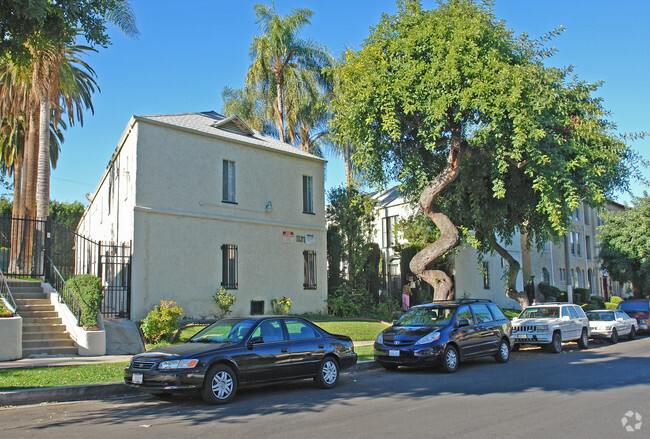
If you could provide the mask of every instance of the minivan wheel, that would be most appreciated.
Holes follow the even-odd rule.
[[[318,372],[314,380],[318,387],[325,388],[330,388],[334,387],[337,383],[339,378],[339,367],[337,361],[333,358],[328,356],[323,359],[319,365]]]
[[[629,334],[629,340],[634,340],[636,337],[636,329],[633,325]]]
[[[612,332],[610,339],[610,341],[613,345],[614,344],[618,343],[619,339],[619,337],[616,328],[614,328],[613,327]]]
[[[581,336],[578,340],[578,346],[582,349],[587,349],[589,346],[589,338],[587,333],[587,329],[583,328]]]
[[[443,357],[443,361],[442,364],[445,371],[449,373],[454,373],[458,369],[459,361],[458,352],[454,346],[448,345],[445,349]]]
[[[562,348],[562,344],[561,335],[559,331],[557,331],[553,333],[551,344],[547,345],[547,350],[551,353],[557,353],[561,352]]]
[[[504,363],[508,362],[510,355],[510,346],[508,341],[505,338],[500,341],[497,352],[495,355],[495,358],[498,363]]]
[[[205,402],[218,405],[228,403],[234,398],[238,386],[237,377],[232,368],[224,364],[218,364],[210,369],[207,374],[201,394]]]

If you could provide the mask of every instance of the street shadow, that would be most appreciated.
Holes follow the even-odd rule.
[[[565,344],[561,353],[551,354],[539,349],[527,349],[513,354],[507,364],[498,364],[491,358],[464,361],[456,374],[445,374],[438,368],[401,368],[396,371],[378,371],[343,373],[336,388],[325,390],[316,388],[312,380],[306,380],[240,389],[232,403],[222,406],[207,405],[196,395],[184,395],[162,400],[156,397],[148,397],[102,401],[104,409],[84,414],[83,425],[117,425],[125,423],[155,424],[159,427],[180,422],[198,425],[214,422],[233,424],[245,423],[248,416],[269,417],[291,414],[323,412],[332,406],[352,406],[358,399],[371,398],[425,399],[441,395],[463,395],[478,396],[492,394],[509,394],[514,397],[520,393],[530,391],[573,393],[621,388],[650,383],[649,355],[630,355],[617,351],[617,345],[595,342],[590,350],[579,350],[575,344]],[[24,428],[20,431],[34,430],[71,425],[80,422],[79,418],[72,416],[65,419]],[[648,343],[642,339],[623,343]]]

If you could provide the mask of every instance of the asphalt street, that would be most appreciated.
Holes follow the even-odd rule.
[[[150,397],[143,397],[23,406],[0,409],[0,437],[13,438],[143,438],[197,437],[208,438],[367,438],[380,437],[423,438],[635,438],[650,438],[650,337],[613,344],[595,342],[590,350],[580,351],[575,344],[566,345],[560,354],[550,354],[538,349],[527,350],[514,354],[508,364],[498,364],[492,359],[475,360],[463,364],[457,373],[450,375],[435,369],[400,370],[391,372],[381,370],[344,374],[338,386],[330,390],[318,390],[310,381],[243,389],[231,404],[217,407],[204,404],[200,398],[173,398],[165,401]]]

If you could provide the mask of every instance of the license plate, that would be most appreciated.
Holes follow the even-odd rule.
[[[389,350],[389,356],[395,357],[399,357],[400,355],[400,351],[398,350]]]
[[[132,383],[135,384],[142,384],[143,382],[143,374],[139,373],[133,373],[132,378]]]

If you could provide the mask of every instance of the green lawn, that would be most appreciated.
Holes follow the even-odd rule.
[[[361,346],[359,347],[355,347],[355,353],[356,351],[358,357],[358,361],[374,360],[374,350],[373,346]]]
[[[314,322],[319,326],[329,332],[335,334],[339,334],[346,335],[352,338],[353,341],[374,341],[379,333],[388,327],[386,324],[376,321],[363,321],[348,320],[344,321],[330,321]]]
[[[44,367],[25,369],[0,369],[0,391],[17,390],[21,389],[78,385],[123,382],[124,368],[128,365],[127,361],[117,363],[100,363],[88,365],[74,366]]]

